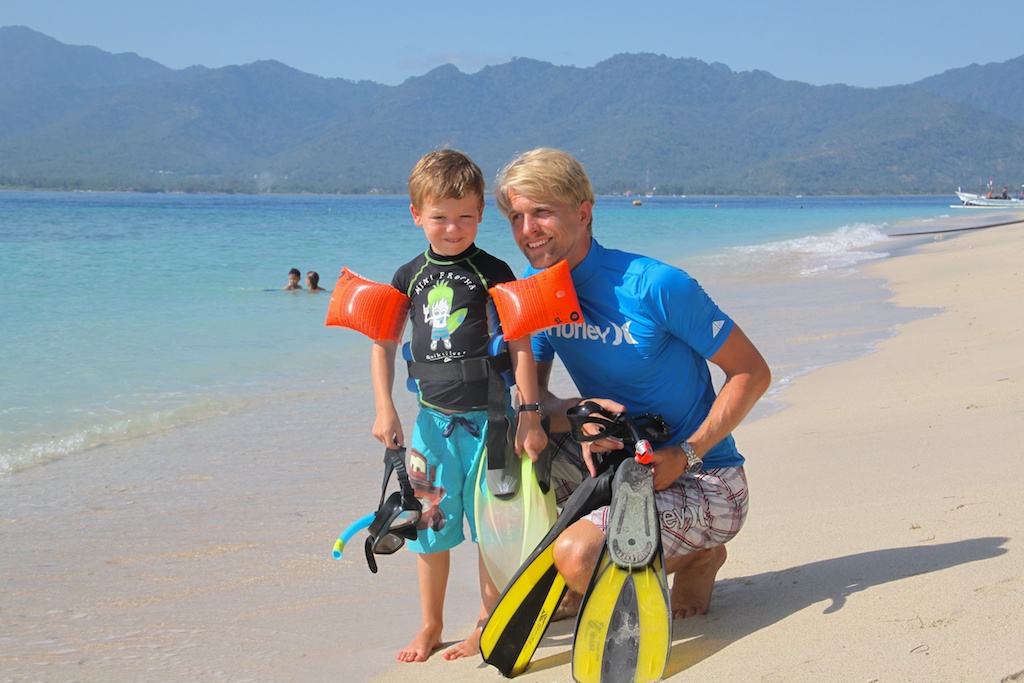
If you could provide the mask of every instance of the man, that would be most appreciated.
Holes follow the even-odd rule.
[[[743,462],[730,435],[771,383],[770,371],[762,356],[738,326],[714,304],[693,279],[683,271],[643,256],[603,248],[592,236],[593,189],[581,163],[563,151],[540,148],[516,157],[499,174],[495,191],[499,207],[510,221],[513,237],[530,263],[526,276],[567,260],[587,326],[559,326],[537,334],[533,341],[544,413],[552,417],[552,431],[568,431],[566,410],[582,402],[583,398],[557,398],[548,389],[554,353],[558,354],[582,395],[612,411],[661,413],[671,428],[670,440],[654,453],[653,471],[667,574],[675,574],[671,599],[675,619],[707,613],[716,575],[728,556],[724,545],[739,531],[747,512],[747,490]],[[571,525],[555,543],[554,562],[575,595],[584,593],[603,545],[607,508],[603,508]],[[620,443],[605,440],[582,445],[582,458],[592,477],[595,473],[594,453],[622,447]],[[717,364],[727,376],[723,388],[715,395],[706,361]]]

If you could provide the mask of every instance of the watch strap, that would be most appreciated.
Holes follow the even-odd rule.
[[[683,451],[687,460],[686,473],[693,474],[701,471],[703,464],[702,459],[697,456],[692,446],[686,441],[681,441],[678,445]]]

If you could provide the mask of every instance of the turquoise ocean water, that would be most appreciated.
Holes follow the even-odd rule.
[[[361,398],[351,409],[360,421],[372,420],[367,340],[356,332],[323,326],[330,295],[280,291],[290,267],[318,271],[329,290],[343,265],[370,279],[388,282],[394,269],[426,246],[421,231],[412,225],[405,197],[163,195],[0,192],[0,313],[0,477],[64,457],[88,457],[91,447],[133,438],[150,437],[251,405],[325,394],[342,385]],[[726,198],[645,198],[639,207],[626,197],[600,197],[595,210],[595,234],[606,246],[651,254],[690,271],[758,344],[774,369],[777,393],[802,372],[864,353],[895,326],[923,313],[891,307],[882,283],[862,276],[859,264],[886,256],[898,243],[888,235],[907,229],[921,230],[951,214],[950,197]],[[521,272],[526,262],[510,240],[507,225],[490,201],[477,242]]]

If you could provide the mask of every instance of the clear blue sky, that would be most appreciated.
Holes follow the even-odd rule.
[[[562,65],[589,66],[622,52],[646,52],[725,63],[736,71],[763,69],[778,77],[818,85],[837,83],[868,87],[909,83],[956,67],[1005,61],[1024,54],[1024,4],[1017,0],[974,2],[942,0],[864,0],[847,2],[790,0],[661,0],[521,0],[517,2],[392,0],[273,0],[0,0],[0,26],[24,25],[71,45],[92,45],[113,53],[134,52],[176,69],[198,64],[213,67],[271,59],[319,76],[366,80],[393,85],[448,62],[468,73],[521,56]]]

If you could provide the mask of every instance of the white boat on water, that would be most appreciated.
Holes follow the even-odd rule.
[[[994,193],[990,192],[986,195],[963,192],[958,189],[956,193],[962,204],[960,205],[951,205],[951,208],[975,208],[998,209],[1009,209],[1024,210],[1024,203],[1021,199],[1010,196],[1004,199]]]

